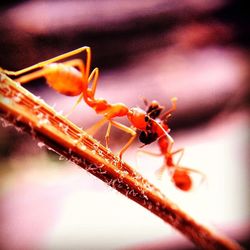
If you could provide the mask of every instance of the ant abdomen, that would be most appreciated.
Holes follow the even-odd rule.
[[[45,67],[45,72],[44,77],[46,78],[48,85],[60,93],[69,96],[76,96],[81,94],[83,90],[83,80],[81,72],[76,69],[75,67],[62,64],[58,63],[53,63],[46,66]]]
[[[190,190],[192,186],[192,182],[191,178],[187,172],[187,171],[180,169],[176,169],[172,177],[173,183],[174,181],[175,186],[183,191],[188,191]]]

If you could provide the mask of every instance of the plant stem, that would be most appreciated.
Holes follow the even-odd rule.
[[[154,186],[146,179],[141,176],[136,170],[121,160],[105,147],[85,132],[56,111],[42,100],[35,96],[5,75],[0,72],[0,115],[5,121],[12,123],[15,127],[27,132],[33,137],[46,144],[47,146],[97,177],[106,183],[110,186],[147,209],[178,230],[190,239],[195,244],[200,248],[205,249],[241,249],[237,243],[226,237],[215,233],[196,221],[168,199]]]

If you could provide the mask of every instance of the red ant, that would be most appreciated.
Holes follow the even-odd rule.
[[[95,95],[99,73],[99,69],[95,68],[90,74],[91,52],[90,48],[85,46],[72,51],[23,69],[18,71],[9,71],[1,69],[1,71],[9,75],[18,76],[28,72],[33,71],[20,77],[15,80],[21,84],[26,83],[30,81],[41,77],[45,77],[49,86],[58,92],[65,95],[72,96],[79,96],[79,97],[73,109],[83,98],[87,105],[94,109],[97,114],[102,114],[103,118],[88,130],[89,134],[93,134],[106,122],[108,122],[108,126],[105,138],[107,148],[109,143],[110,130],[112,125],[125,132],[131,134],[131,137],[123,147],[119,153],[120,158],[136,137],[136,130],[147,131],[149,127],[154,126],[154,130],[157,130],[157,134],[160,135],[167,134],[160,123],[154,121],[153,117],[148,114],[143,110],[137,107],[128,108],[125,104],[121,103],[110,104],[104,98],[95,98]],[[57,63],[59,61],[77,54],[82,52],[86,52],[86,64],[80,59],[73,59],[68,61]],[[128,127],[113,120],[113,118],[127,116],[133,127]],[[37,67],[39,70],[34,71]]]
[[[152,101],[150,105],[148,105],[148,101],[144,100],[145,103],[148,107],[146,112],[150,118],[157,122],[167,133],[163,133],[163,130],[159,130],[155,123],[148,123],[147,129],[140,132],[139,139],[144,145],[149,144],[157,140],[161,153],[157,154],[143,151],[144,152],[156,156],[164,156],[165,160],[165,165],[161,169],[160,174],[162,174],[163,170],[167,167],[171,174],[171,179],[175,186],[184,191],[188,191],[192,188],[193,182],[190,175],[191,172],[196,173],[202,176],[202,180],[204,179],[204,175],[200,172],[196,170],[180,166],[179,164],[184,152],[183,148],[173,151],[172,150],[174,141],[169,134],[170,130],[168,126],[168,119],[173,111],[176,110],[176,104],[177,98],[171,98],[172,107],[160,116],[161,113],[164,107],[160,106],[157,101]],[[175,155],[179,153],[181,153],[178,160],[175,164],[173,157]]]

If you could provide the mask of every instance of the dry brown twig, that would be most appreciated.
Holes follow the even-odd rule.
[[[215,233],[196,221],[169,200],[154,186],[150,183],[131,167],[122,161],[109,150],[85,132],[56,111],[42,100],[35,96],[5,75],[0,72],[0,115],[5,121],[12,123],[15,127],[27,132],[33,137],[41,141],[60,155],[62,155],[105,182],[110,186],[141,205],[181,232],[200,248],[205,249],[242,249],[237,243],[226,237]]]

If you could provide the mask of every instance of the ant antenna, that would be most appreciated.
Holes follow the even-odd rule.
[[[167,110],[164,114],[162,114],[161,118],[160,116],[161,120],[162,120],[166,118],[167,119],[170,117],[172,112],[176,110],[176,103],[178,99],[176,97],[172,97],[174,98],[171,98],[172,106],[171,108]]]
[[[141,144],[143,145],[139,146],[140,149],[146,146],[148,144]]]
[[[146,97],[142,96],[140,96],[139,99],[141,99],[146,107],[147,107],[149,103]]]

